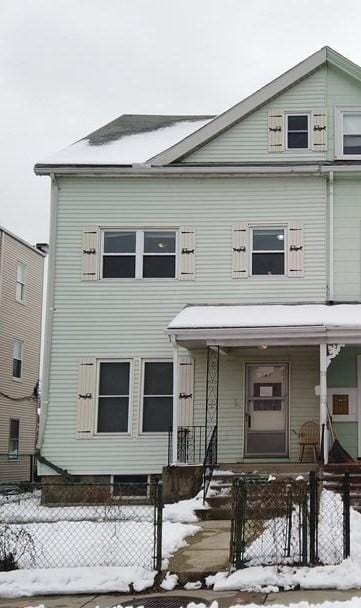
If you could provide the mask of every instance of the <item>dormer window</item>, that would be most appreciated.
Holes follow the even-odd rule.
[[[300,150],[309,149],[309,114],[305,113],[306,114],[286,114],[286,149],[291,150],[295,149]]]

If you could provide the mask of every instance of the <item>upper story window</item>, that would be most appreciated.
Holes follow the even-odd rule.
[[[98,409],[97,426],[97,432],[100,433],[128,432],[129,411],[130,389],[130,361],[113,361],[111,362],[99,362],[99,369]]]
[[[26,274],[26,266],[23,262],[18,262],[16,272],[16,301],[20,303],[24,303],[25,301]]]
[[[21,379],[22,375],[23,359],[23,342],[19,340],[15,339],[13,345],[13,357],[12,374],[13,378],[17,379]]]
[[[309,114],[305,113],[306,114],[286,114],[286,150],[299,149],[309,149]]]
[[[361,111],[359,112],[343,112],[343,154],[348,156],[351,155],[361,155]]]
[[[9,437],[8,458],[10,460],[17,460],[19,456],[19,427],[20,423],[18,419],[10,419]]]
[[[143,421],[142,432],[168,432],[172,426],[173,406],[173,363],[166,361],[148,361],[144,362],[143,385]]]
[[[161,230],[110,231],[104,230],[103,235],[102,262],[102,278],[176,278],[176,232]]]
[[[251,260],[251,275],[285,275],[285,229],[281,228],[251,228],[252,249]]]

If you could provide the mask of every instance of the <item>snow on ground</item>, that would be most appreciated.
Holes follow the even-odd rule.
[[[173,504],[165,504],[163,515],[164,521],[177,522],[190,523],[199,521],[194,510],[208,509],[209,508],[208,504],[203,504],[203,495],[201,491],[195,498],[180,501]]]
[[[129,592],[132,584],[135,591],[139,592],[151,587],[154,581],[155,572],[141,568],[131,567],[94,567],[92,568],[68,568],[48,569],[18,570],[0,573],[0,597],[13,598],[24,596],[43,595],[121,592]]]
[[[361,514],[351,509],[350,523],[351,531],[351,556],[338,565],[329,565],[313,567],[297,567],[272,565],[268,566],[254,565],[232,573],[221,572],[206,579],[207,586],[212,587],[216,591],[226,591],[230,590],[276,592],[281,588],[286,589],[292,589],[298,587],[302,589],[334,589],[345,590],[361,588]],[[328,491],[324,491],[321,498],[321,515],[319,527],[319,550],[320,558],[324,560],[332,560],[329,547],[333,548],[334,556],[342,554],[341,537],[335,532],[339,525],[339,520],[336,527],[336,519],[342,517],[342,513],[339,496]],[[275,547],[275,555],[280,555],[282,539],[276,539],[272,532],[272,527],[276,520],[271,520],[260,537],[253,542],[247,550],[246,556],[252,561],[252,555],[259,555],[260,548],[267,538],[273,540]]]
[[[332,600],[317,604],[306,601],[302,601],[298,603],[291,603],[287,605],[277,604],[272,604],[272,608],[361,608],[361,598],[357,597],[351,598],[353,599],[342,601]],[[218,603],[215,599],[209,606],[201,602],[197,603],[192,602],[187,604],[186,608],[210,608],[218,608]],[[229,607],[232,608],[259,608],[259,604],[251,603],[247,604],[237,604]],[[38,606],[27,606],[24,608],[47,608],[43,604]],[[118,604],[116,608],[122,608],[122,604]]]

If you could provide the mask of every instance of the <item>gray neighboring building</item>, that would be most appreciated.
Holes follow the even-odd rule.
[[[38,406],[37,391],[39,376],[39,366],[42,316],[43,276],[45,252],[29,244],[6,229],[0,226],[0,482],[14,480],[26,480],[30,479],[37,431]]]

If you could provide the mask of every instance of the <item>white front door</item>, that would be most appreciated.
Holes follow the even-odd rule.
[[[245,427],[245,455],[249,457],[254,456],[285,456],[288,452],[288,443],[287,439],[288,429],[288,364],[272,364],[247,364],[246,369],[246,404]]]

